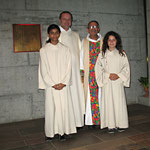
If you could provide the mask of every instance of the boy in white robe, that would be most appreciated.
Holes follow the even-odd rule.
[[[114,133],[116,129],[120,132],[124,131],[125,128],[128,128],[128,117],[126,101],[124,90],[124,86],[129,87],[130,79],[130,69],[128,60],[126,55],[122,48],[121,38],[120,37],[116,32],[110,31],[105,36],[103,42],[103,47],[102,52],[98,57],[95,68],[96,75],[96,79],[99,87],[102,87],[101,111],[101,128],[109,127],[108,128],[108,132],[110,133]]]
[[[69,48],[65,46],[61,43],[58,40],[58,39],[60,35],[60,29],[57,25],[53,24],[48,27],[48,32],[49,40],[48,40],[46,45],[40,49],[40,53],[39,74],[39,88],[41,89],[45,89],[45,130],[46,140],[51,141],[55,134],[59,134],[60,135],[60,139],[61,141],[65,140],[65,138],[64,134],[67,134],[76,133],[76,127],[72,101],[70,89],[71,81],[71,54]]]

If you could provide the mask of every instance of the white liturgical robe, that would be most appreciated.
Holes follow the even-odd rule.
[[[76,128],[75,119],[70,89],[71,79],[71,54],[69,48],[65,46],[61,43],[54,45],[50,43],[47,43],[42,49],[41,47],[40,53],[39,74],[39,88],[41,89],[45,89],[45,133],[47,137],[54,137],[55,134],[59,134],[61,135],[65,134],[76,133]],[[62,90],[57,90],[51,87],[58,83],[62,83],[66,85]]]
[[[99,87],[102,87],[101,107],[101,128],[106,128],[104,127],[113,128],[117,128],[115,127],[124,128],[128,128],[128,117],[126,101],[124,90],[124,86],[129,87],[130,79],[130,69],[128,60],[126,54],[124,53],[125,57],[120,55],[118,50],[116,49],[112,51],[107,50],[104,56],[100,53],[97,60],[95,68],[96,78]],[[110,73],[115,73],[120,77],[116,80],[111,80],[109,79]]]
[[[93,125],[91,106],[91,101],[92,97],[90,97],[89,80],[89,59],[90,59],[89,55],[90,47],[89,49],[90,42],[96,42],[94,43],[100,42],[100,52],[101,50],[103,41],[102,37],[98,32],[98,39],[96,40],[90,38],[90,34],[86,35],[88,36],[82,40],[81,48],[80,59],[80,69],[83,70],[84,70],[84,83],[83,85],[84,89],[85,103],[86,107],[85,116],[85,125]],[[101,89],[99,86],[98,91],[99,108],[100,111],[100,105],[101,93]]]
[[[84,95],[83,90],[83,88],[80,75],[80,64],[79,66],[81,44],[79,36],[79,34],[75,32],[70,29],[67,31],[66,31],[61,27],[60,26],[61,32],[61,34],[59,39],[64,45],[68,46],[71,52],[72,60],[72,80],[71,91],[71,95],[73,102],[73,106],[75,114],[76,126],[77,127],[82,127],[84,124],[85,105]]]

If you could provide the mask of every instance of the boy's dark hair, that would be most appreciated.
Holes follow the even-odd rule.
[[[70,14],[71,18],[71,21],[73,21],[73,14],[72,16],[71,12],[67,11],[64,11],[60,13],[59,18],[60,20],[62,16],[62,14],[66,13]]]
[[[98,26],[100,28],[98,21],[94,20],[93,20],[89,22],[87,26],[88,29],[90,25],[90,23],[95,22]]]
[[[111,35],[115,37],[117,41],[116,45],[116,49],[120,52],[118,53],[122,55],[122,56],[126,55],[122,52],[124,52],[122,44],[121,38],[119,34],[113,31],[109,31],[109,33],[108,31],[104,37],[103,42],[102,52],[103,56],[104,56],[107,49],[109,49],[108,42],[109,36],[111,36]]]
[[[58,33],[61,33],[61,31],[58,25],[54,24],[53,24],[49,25],[49,27],[47,29],[47,33],[49,34],[52,29],[56,29],[60,32]],[[47,43],[51,42],[50,38],[45,42]]]

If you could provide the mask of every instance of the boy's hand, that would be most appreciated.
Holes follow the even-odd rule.
[[[63,88],[67,85],[60,83],[58,85],[58,90],[64,89]]]
[[[53,85],[55,86],[51,86],[54,88],[57,90],[58,90],[58,84]]]
[[[64,88],[66,85],[61,83],[57,84],[53,86],[51,86],[57,90],[60,90]]]

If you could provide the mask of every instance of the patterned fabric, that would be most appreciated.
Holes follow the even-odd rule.
[[[96,62],[98,55],[100,52],[100,41],[96,42],[91,42],[90,40],[89,45],[89,85],[90,93],[91,107],[92,117],[93,125],[100,125],[100,111],[99,107],[98,92],[98,86],[96,82],[95,74],[95,70],[94,70]]]
[[[79,69],[81,70],[80,71],[81,79],[82,83],[84,83],[84,70]]]
[[[80,73],[83,74],[84,74],[84,70],[81,70],[80,68]]]

